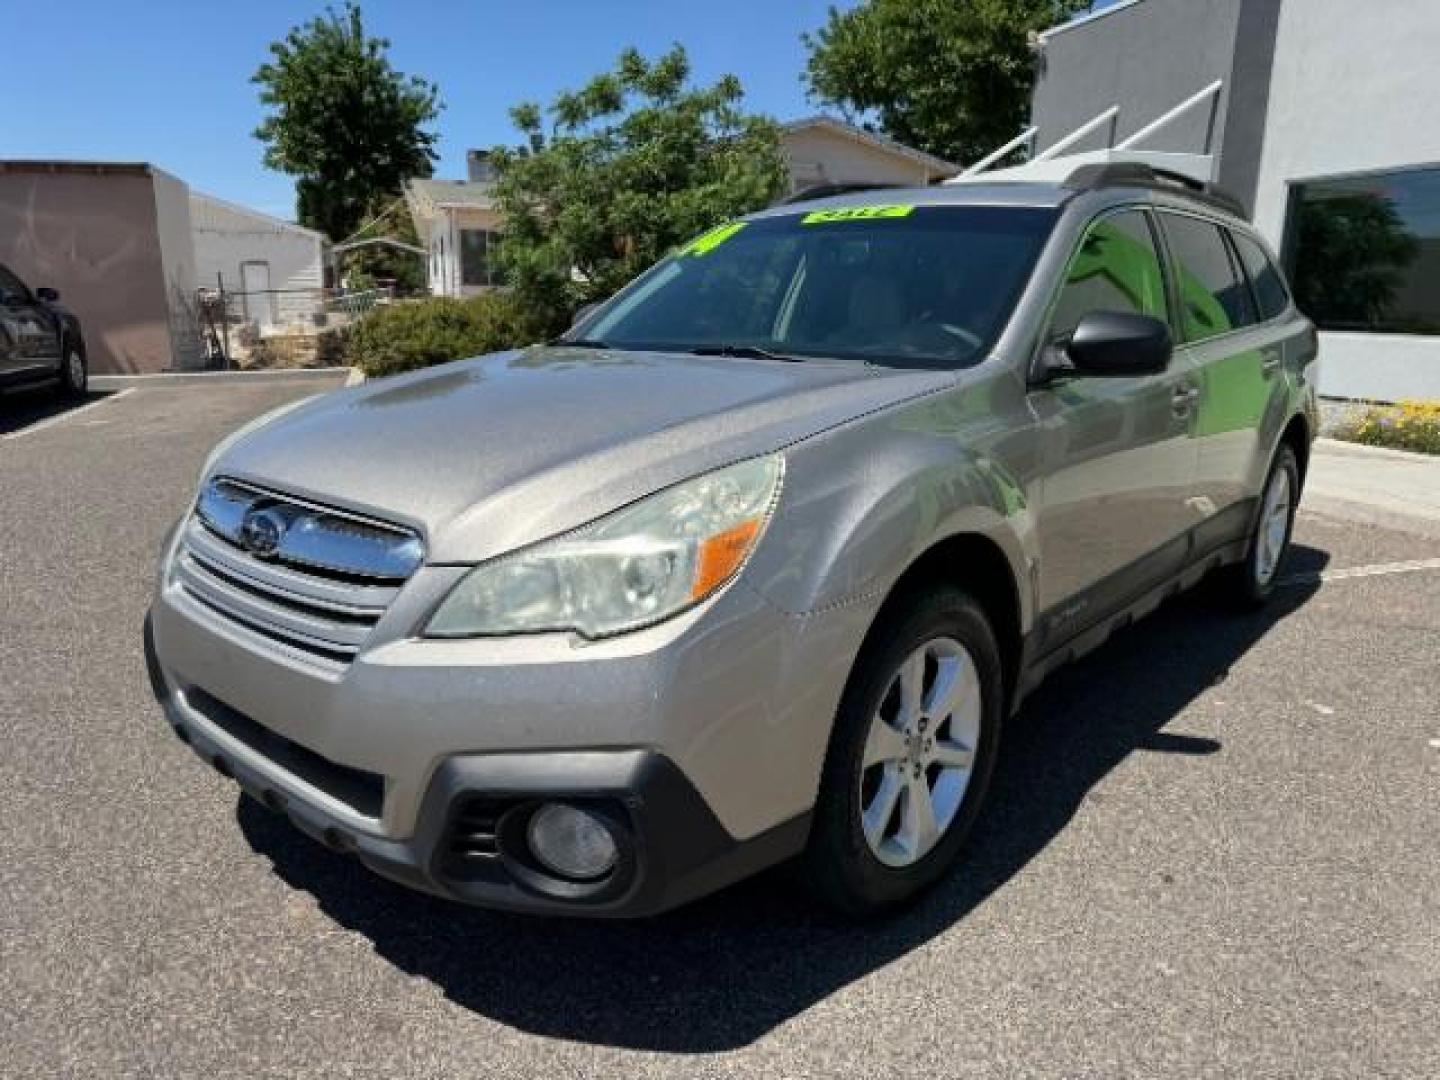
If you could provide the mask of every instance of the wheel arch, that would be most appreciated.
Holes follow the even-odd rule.
[[[1295,455],[1302,491],[1306,477],[1310,457],[1312,438],[1309,421],[1303,413],[1296,413],[1288,422],[1282,432],[1277,444],[1276,451],[1282,445],[1288,445]]]
[[[981,532],[961,532],[940,539],[918,555],[894,582],[871,622],[864,643],[868,646],[872,636],[897,607],[910,602],[915,595],[937,584],[946,584],[961,588],[972,595],[984,611],[995,634],[1001,656],[1007,709],[1014,700],[1022,654],[1024,610],[1016,570],[1006,552],[995,539]]]

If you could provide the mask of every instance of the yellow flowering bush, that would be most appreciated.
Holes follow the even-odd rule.
[[[1368,406],[1348,418],[1335,433],[1337,437],[1355,442],[1434,454],[1440,454],[1440,400],[1404,400],[1396,404]]]

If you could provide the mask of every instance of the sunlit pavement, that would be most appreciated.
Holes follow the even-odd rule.
[[[166,731],[146,688],[139,633],[159,538],[185,504],[208,447],[252,414],[335,383],[334,378],[248,384],[147,386],[62,417],[6,418],[0,442],[0,853],[0,1074],[17,1077],[504,1076],[1133,1075],[1434,1076],[1440,1045],[1440,556],[1436,539],[1303,511],[1283,596],[1267,613],[1237,618],[1202,593],[1179,600],[1048,683],[1010,728],[990,811],[956,875],[911,912],[873,927],[850,926],[819,911],[776,873],[654,922],[613,925],[501,917],[406,893],[301,837],[201,764]]]

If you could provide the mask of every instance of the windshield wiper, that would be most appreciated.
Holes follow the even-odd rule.
[[[598,350],[608,350],[616,347],[603,340],[588,338],[579,338],[569,339],[561,337],[553,339],[545,344],[554,347],[567,347]]]
[[[758,359],[795,363],[803,362],[801,357],[778,353],[753,345],[731,344],[697,346],[688,350],[692,355]]]

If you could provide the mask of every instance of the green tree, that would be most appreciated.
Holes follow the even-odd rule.
[[[495,197],[506,221],[496,258],[521,300],[556,325],[562,326],[578,306],[606,297],[679,244],[728,219],[770,203],[785,186],[786,169],[779,142],[780,130],[773,121],[742,111],[742,85],[730,75],[705,88],[687,86],[691,69],[684,49],[678,46],[652,62],[633,49],[623,52],[614,71],[599,75],[578,91],[560,94],[545,113],[536,104],[521,104],[510,113],[525,142],[523,147],[493,151],[497,175]]]
[[[1031,36],[1092,5],[1090,0],[867,0],[846,12],[831,7],[825,27],[802,38],[810,54],[804,79],[814,100],[873,118],[883,132],[904,143],[958,163],[973,162],[1014,137],[1024,127],[1035,70]]]
[[[362,223],[368,210],[400,189],[405,179],[433,173],[435,134],[425,128],[440,111],[436,86],[423,79],[395,71],[387,59],[388,40],[366,36],[359,7],[349,2],[342,13],[328,7],[326,14],[290,31],[284,40],[270,44],[271,60],[261,65],[250,81],[260,86],[260,102],[271,110],[253,134],[265,144],[265,166],[296,177],[298,221],[340,240]]]

